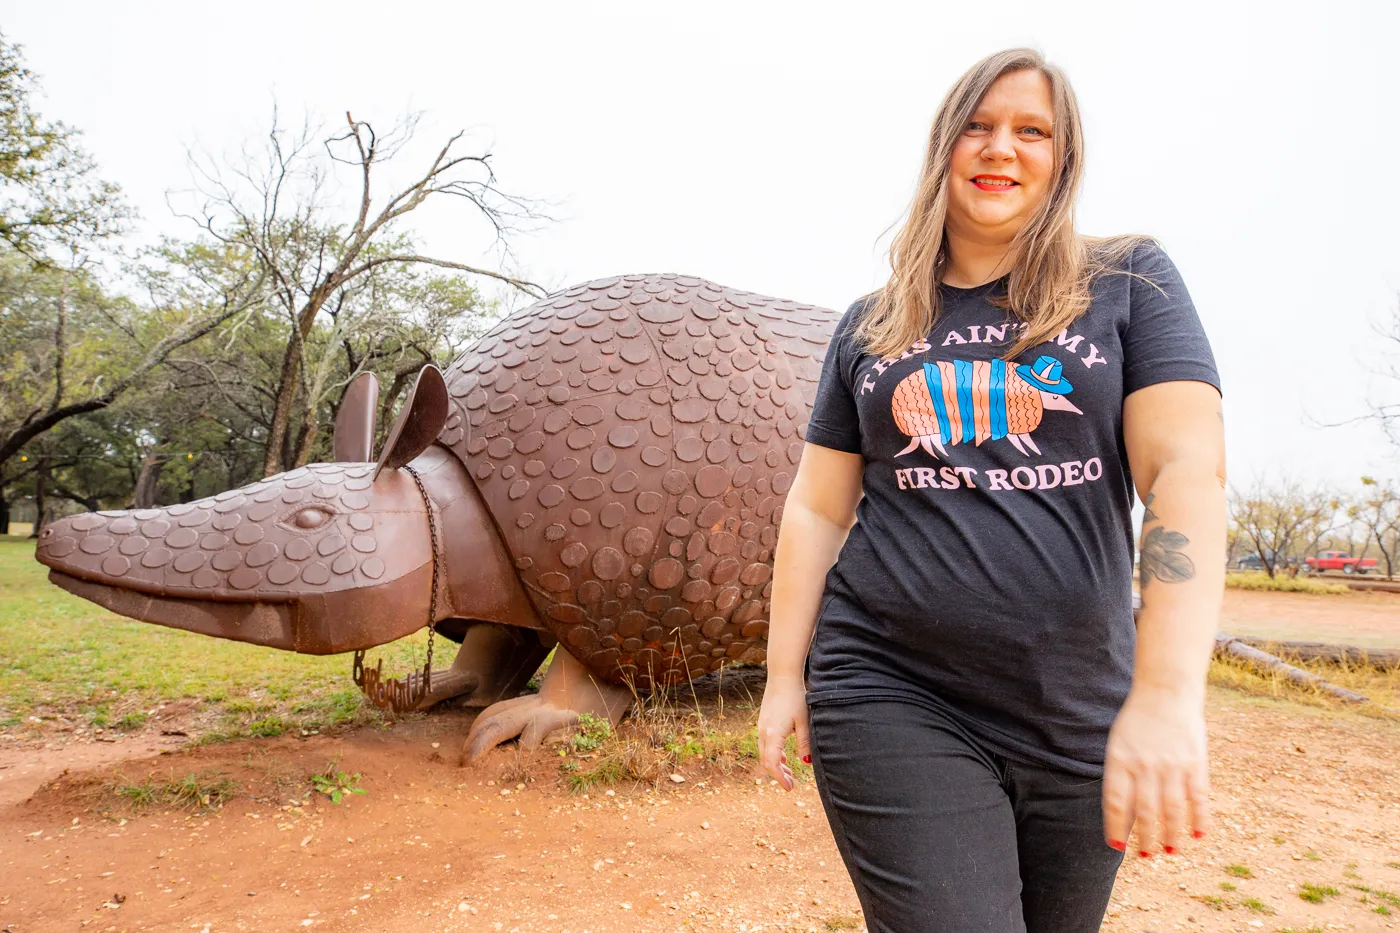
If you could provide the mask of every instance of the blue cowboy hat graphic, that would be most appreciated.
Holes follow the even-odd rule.
[[[1062,377],[1062,363],[1049,355],[1042,355],[1032,364],[1017,364],[1016,371],[1021,378],[1043,390],[1062,395],[1066,395],[1073,391],[1072,385]]]

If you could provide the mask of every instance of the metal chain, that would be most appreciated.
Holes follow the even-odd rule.
[[[432,554],[432,586],[428,619],[428,628],[427,667],[429,682],[433,655],[436,616],[439,596],[439,578],[441,557],[436,519],[432,500],[427,491],[418,472],[406,464],[404,468],[413,479],[419,491],[425,506],[429,528]]]
[[[428,695],[431,689],[431,678],[435,633],[435,624],[439,598],[439,577],[442,557],[433,503],[418,472],[406,464],[403,468],[412,477],[424,502],[429,527],[432,558],[432,575],[430,605],[428,617],[428,640],[426,661],[421,678],[416,671],[403,678],[382,679],[382,657],[374,670],[367,669],[364,664],[366,652],[362,649],[355,652],[352,667],[352,678],[374,705],[399,713],[411,710]]]

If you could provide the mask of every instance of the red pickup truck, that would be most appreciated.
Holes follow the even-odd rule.
[[[1364,574],[1378,569],[1378,560],[1373,558],[1357,558],[1340,551],[1331,550],[1322,552],[1314,557],[1306,557],[1307,568],[1310,572],[1341,571],[1346,574]]]

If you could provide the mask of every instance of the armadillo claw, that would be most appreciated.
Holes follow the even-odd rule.
[[[502,743],[518,736],[522,748],[536,749],[547,736],[578,721],[579,713],[571,709],[554,707],[537,694],[505,700],[492,705],[478,715],[463,746],[462,764],[474,764],[489,750]]]

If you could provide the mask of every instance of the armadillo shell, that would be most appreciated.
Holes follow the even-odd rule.
[[[593,281],[551,296],[504,319],[447,370],[450,412],[439,439],[466,464],[500,529],[531,599],[562,644],[600,679],[646,688],[706,673],[727,663],[765,660],[773,555],[786,492],[793,480],[827,343],[838,316],[834,311],[731,289],[697,278],[669,274],[626,276]]]

